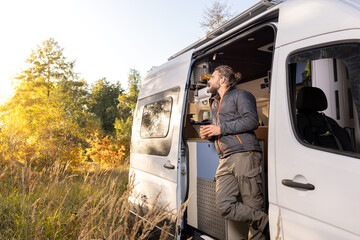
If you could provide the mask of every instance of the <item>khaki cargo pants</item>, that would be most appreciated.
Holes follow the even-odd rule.
[[[261,161],[261,154],[258,152],[243,152],[233,154],[225,158],[220,158],[220,162],[215,176],[216,180],[216,204],[223,217],[230,220],[245,222],[249,224],[249,228],[251,235],[251,239],[267,239],[263,233],[263,232],[268,222],[268,217],[264,210],[264,202],[262,194]]]

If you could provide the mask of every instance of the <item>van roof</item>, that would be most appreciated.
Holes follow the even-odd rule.
[[[198,48],[200,46],[212,40],[225,32],[229,31],[230,30],[236,26],[266,11],[271,7],[281,2],[281,1],[272,0],[266,1],[268,0],[263,0],[258,3],[254,5],[228,21],[222,25],[210,32],[204,37],[180,51],[170,57],[168,60],[170,60],[192,49]]]

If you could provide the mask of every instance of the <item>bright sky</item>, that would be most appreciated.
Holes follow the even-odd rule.
[[[0,101],[11,93],[11,78],[26,67],[25,62],[32,50],[43,41],[50,38],[54,38],[64,50],[64,55],[69,60],[76,60],[75,71],[90,84],[104,77],[109,81],[113,83],[120,81],[123,88],[127,88],[127,80],[129,69],[134,68],[140,71],[142,78],[152,66],[158,66],[167,61],[169,57],[196,41],[205,36],[206,30],[200,27],[205,6],[211,6],[213,0],[185,0],[179,1],[157,0],[42,0],[0,0],[0,7]],[[227,4],[235,15],[247,9],[258,2],[257,0],[227,0]]]

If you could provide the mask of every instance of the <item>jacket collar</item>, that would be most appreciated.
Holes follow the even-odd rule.
[[[233,90],[234,89],[236,89],[236,87],[237,86],[234,85],[230,86],[230,88],[225,92],[224,96],[229,92]],[[213,98],[217,100],[221,100],[219,99],[221,98],[219,93],[217,93]]]

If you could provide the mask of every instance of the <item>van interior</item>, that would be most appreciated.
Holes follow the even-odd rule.
[[[214,177],[218,162],[218,157],[213,146],[209,141],[201,139],[199,135],[199,123],[206,121],[207,119],[211,120],[211,94],[207,93],[206,74],[211,74],[218,65],[229,65],[237,73],[241,73],[242,77],[235,87],[251,92],[256,99],[259,122],[259,127],[255,132],[258,140],[263,149],[263,190],[266,206],[268,205],[267,194],[267,157],[269,114],[272,63],[275,37],[275,30],[269,24],[250,31],[241,33],[231,39],[226,40],[204,50],[199,55],[192,67],[191,77],[188,91],[184,130],[184,136],[188,149],[187,157],[189,177],[188,196],[191,196],[187,212],[187,225],[196,230],[210,235],[215,238],[222,239],[229,235],[229,226],[234,223],[226,222],[216,210],[215,197],[215,184]],[[349,137],[351,148],[340,150],[350,154],[360,153],[360,140],[355,138],[360,135],[357,113],[351,93],[349,75],[346,65],[337,57],[318,59],[314,57],[308,59],[293,55],[290,59],[288,65],[289,96],[292,108],[290,115],[292,116],[295,133],[301,143],[310,147],[323,149],[325,148],[336,152],[338,143],[333,146],[320,145],[305,138],[300,131],[297,124],[299,111],[296,107],[296,101],[301,88],[308,87],[323,89],[328,102],[328,108],[318,110],[335,119],[340,127],[346,130],[345,138]],[[341,84],[329,92],[327,87],[332,81]],[[321,69],[326,69],[322,72],[331,72],[331,76],[323,76]],[[337,141],[331,136],[331,142]],[[324,81],[324,77],[332,79]]]
[[[229,65],[236,73],[241,73],[241,80],[237,83],[237,88],[246,90],[250,92],[255,96],[257,103],[260,125],[264,127],[268,126],[268,112],[270,92],[269,90],[270,84],[272,60],[273,55],[274,37],[274,28],[267,26],[261,29],[243,36],[239,39],[235,40],[231,43],[225,43],[211,50],[203,57],[198,60],[194,65],[191,77],[191,84],[188,96],[187,118],[196,121],[202,121],[210,117],[210,103],[208,103],[210,96],[206,91],[206,81],[202,81],[201,78],[204,74],[211,74],[216,67],[222,65]],[[198,134],[192,130],[193,125],[185,124],[185,139],[198,138]]]

